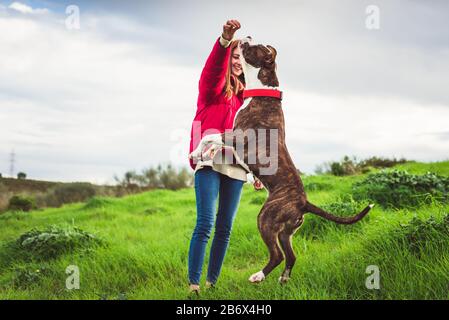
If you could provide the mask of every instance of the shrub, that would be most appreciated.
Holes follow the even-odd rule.
[[[24,196],[14,195],[9,201],[8,210],[18,210],[27,212],[35,208],[36,208],[35,200],[33,198]]]
[[[176,169],[169,164],[165,166],[159,165],[155,168],[153,167],[143,170],[141,174],[138,174],[134,171],[127,171],[122,179],[121,179],[116,176],[114,178],[119,184],[121,186],[127,189],[132,189],[132,191],[139,191],[140,188],[152,189],[157,188],[175,190],[192,186],[193,182],[192,175],[187,168]]]
[[[89,209],[100,208],[113,204],[113,200],[108,198],[102,197],[92,197],[83,207],[83,209]]]
[[[48,259],[55,258],[62,254],[75,251],[77,249],[88,249],[94,247],[103,243],[103,241],[93,234],[86,232],[76,227],[70,227],[50,226],[44,229],[33,229],[23,234],[17,239],[16,244],[18,246],[18,250],[23,251],[35,258],[40,259]]]
[[[73,183],[69,184],[62,184],[55,187],[47,196],[47,200],[51,203],[56,207],[61,206],[62,204],[78,202],[83,202],[91,198],[96,195],[96,191],[94,186],[89,183]]]
[[[187,171],[186,167],[179,170],[174,169],[170,164],[164,169],[159,168],[159,179],[162,186],[167,189],[174,190],[185,188],[191,185],[192,175]]]
[[[438,246],[443,252],[449,242],[449,214],[446,214],[441,221],[438,221],[432,216],[426,220],[422,220],[416,217],[413,218],[408,224],[402,225],[403,230],[405,233],[407,243],[412,253],[420,255],[425,248],[427,243],[432,243],[432,246]]]
[[[404,158],[398,159],[395,158],[391,159],[378,157],[374,156],[375,157],[368,158],[359,162],[359,166],[364,168],[368,167],[377,168],[389,168],[394,166],[398,164],[402,164],[407,162],[408,161]]]
[[[309,182],[311,183],[306,183],[305,182],[304,187],[307,192],[314,191],[328,191],[333,189],[333,187],[332,185],[328,183],[314,182]]]
[[[355,157],[351,159],[347,156],[346,155],[341,163],[335,162],[331,164],[331,173],[336,176],[351,175],[355,174],[359,172],[357,165],[357,161]]]
[[[354,215],[359,212],[361,208],[361,204],[355,201],[349,201],[345,202],[337,202],[326,204],[322,206],[323,210],[339,216],[350,216]]]
[[[15,275],[13,281],[13,285],[17,288],[25,289],[31,286],[35,285],[39,283],[43,277],[51,274],[50,270],[45,266],[40,266],[31,269],[23,266],[18,266],[20,267],[15,267],[14,272],[15,270]]]
[[[368,199],[377,203],[385,208],[391,207],[396,208],[409,208],[431,203],[433,201],[448,201],[449,178],[437,175],[429,172],[424,175],[418,175],[410,174],[406,171],[401,171],[397,170],[389,171],[385,170],[374,174],[371,174],[364,180],[353,185],[353,195],[356,200]]]
[[[26,173],[22,172],[19,172],[17,175],[17,179],[23,180],[21,179],[26,179],[27,176]]]
[[[37,206],[38,208],[51,207],[57,207],[61,206],[61,204],[57,199],[53,192],[54,191],[49,191],[49,192],[41,194],[37,194],[35,197]]]
[[[392,159],[377,157],[371,157],[364,160],[359,160],[355,157],[344,156],[343,160],[336,162],[329,162],[318,166],[314,171],[318,174],[324,174],[322,173],[331,174],[337,176],[352,175],[362,173],[367,173],[374,168],[389,168],[397,164],[403,164],[409,161],[404,158],[398,159],[394,158]]]
[[[359,173],[360,169],[357,166],[357,161],[355,157],[351,158],[347,156],[345,156],[342,161],[338,162],[328,162],[321,165],[316,168],[315,172],[318,174],[322,174],[322,173],[335,175],[336,176],[341,176],[350,175],[354,174]]]
[[[52,189],[51,189],[45,193],[36,194],[36,203],[39,208],[48,207],[59,207],[66,203],[79,202],[83,202],[87,201],[86,208],[94,207],[96,206],[101,207],[113,202],[113,199],[109,199],[108,197],[117,197],[129,194],[129,192],[125,188],[121,187],[98,186],[87,183],[72,183],[70,184],[60,184]]]

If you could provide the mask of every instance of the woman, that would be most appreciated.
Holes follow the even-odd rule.
[[[197,211],[197,220],[190,244],[188,266],[190,288],[191,292],[199,293],[199,285],[206,248],[214,223],[216,203],[218,198],[218,212],[216,213],[215,232],[210,252],[210,256],[206,282],[206,287],[213,287],[219,276],[228,245],[233,222],[239,203],[243,184],[246,180],[246,173],[244,169],[236,164],[228,163],[222,161],[218,163],[211,160],[194,162],[190,159],[190,165],[195,171],[195,188]],[[196,148],[203,136],[212,133],[223,132],[227,129],[232,129],[235,115],[243,103],[244,78],[240,61],[240,49],[237,40],[233,40],[234,34],[241,26],[237,20],[229,20],[223,27],[223,32],[220,38],[216,41],[203,69],[199,83],[199,93],[196,113],[192,127],[190,146],[190,152]],[[260,182],[255,182],[255,189],[262,189]],[[224,161],[226,157],[221,157]]]

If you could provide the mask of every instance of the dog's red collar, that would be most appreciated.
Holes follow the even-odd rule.
[[[274,89],[249,89],[243,91],[243,98],[245,99],[251,97],[274,97],[279,99],[282,100],[282,91],[281,91]]]

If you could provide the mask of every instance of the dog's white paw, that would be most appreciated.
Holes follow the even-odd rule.
[[[249,281],[253,283],[257,283],[262,282],[265,278],[265,276],[263,272],[261,271],[258,272],[250,276]]]
[[[206,136],[202,138],[196,149],[191,152],[188,157],[190,159],[194,159],[198,160],[202,158],[202,157],[211,158],[215,155],[216,151],[222,147],[223,143],[221,136],[221,134],[212,134]]]
[[[188,157],[188,158],[192,160],[194,159],[198,159],[200,157],[196,154],[198,153],[193,152],[189,154]]]
[[[203,147],[201,143],[200,143],[198,147],[190,153],[188,157],[190,158],[188,159],[200,159],[201,157],[202,149]]]

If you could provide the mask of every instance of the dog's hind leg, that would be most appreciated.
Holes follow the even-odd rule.
[[[290,216],[297,217],[287,222],[283,230],[279,234],[279,240],[280,244],[285,256],[286,260],[285,268],[280,278],[279,277],[279,282],[282,284],[286,283],[289,279],[291,275],[292,270],[296,261],[296,257],[294,251],[292,247],[292,238],[293,236],[303,223],[304,219],[302,213],[298,216],[297,212],[296,214]]]
[[[261,213],[259,216],[259,230],[264,241],[268,248],[270,256],[268,264],[260,271],[252,275],[249,279],[249,281],[254,282],[259,282],[263,281],[268,274],[283,261],[284,257],[278,243],[278,238],[279,230],[276,230],[272,221],[264,221],[266,216],[269,214],[265,213]]]
[[[285,268],[279,280],[280,284],[285,284],[290,278],[291,272],[296,261],[296,257],[292,247],[292,242],[291,244],[292,237],[294,232],[292,233],[284,229],[279,235],[279,240],[280,244],[285,256],[286,261],[285,266]]]
[[[284,260],[284,257],[278,243],[278,234],[269,232],[262,236],[269,250],[270,256],[270,258],[268,264],[264,267],[262,271],[264,274],[266,276]]]

